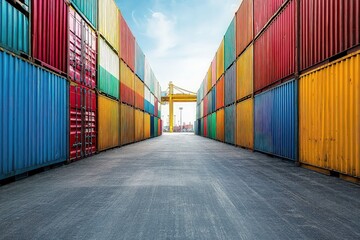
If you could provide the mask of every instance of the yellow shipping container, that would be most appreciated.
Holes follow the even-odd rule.
[[[150,119],[150,115],[148,113],[144,113],[144,139],[147,139],[151,137],[150,126],[151,128],[150,124],[151,126]]]
[[[98,8],[99,14],[99,31],[102,36],[106,39],[117,52],[119,52],[119,42],[120,32],[119,15],[119,11],[116,4],[113,0],[99,0],[99,10]]]
[[[253,46],[251,45],[244,53],[240,55],[237,61],[237,72],[236,76],[237,100],[241,99],[250,95],[253,93]]]
[[[207,92],[209,92],[211,90],[212,86],[212,73],[211,64],[207,73]]]
[[[144,84],[135,74],[135,83],[134,87],[135,93],[136,93],[143,98],[144,96]]]
[[[120,83],[123,84],[124,84],[132,90],[134,90],[134,84],[135,75],[129,67],[121,60],[120,63]]]
[[[299,140],[300,162],[310,165],[356,177],[360,177],[360,51],[359,51],[301,76],[299,83]]]
[[[120,133],[121,137],[120,136],[121,141],[121,145],[132,143],[135,141],[135,109],[132,107],[125,104],[120,104],[121,108],[121,129]]]
[[[120,132],[119,126],[120,122],[119,117],[119,106],[118,102],[101,95],[98,95],[98,150],[101,151],[119,146],[119,130]]]
[[[254,145],[254,101],[252,97],[248,99],[238,103],[236,106],[236,145],[250,149],[253,149]]]
[[[217,77],[216,79],[218,80],[224,72],[224,39],[223,39],[217,52],[216,60],[217,62],[216,67],[217,65],[216,71],[217,69]]]
[[[135,141],[140,141],[144,139],[144,114],[143,112],[139,110],[135,110]]]
[[[225,126],[224,127],[225,119],[225,113],[224,109],[222,109],[216,112],[216,139],[220,141],[224,142],[225,138],[225,134],[224,130]]]

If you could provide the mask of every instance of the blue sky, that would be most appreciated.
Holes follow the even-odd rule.
[[[173,81],[175,85],[196,92],[202,81],[227,28],[240,4],[241,0],[116,0],[117,3],[124,17],[128,23],[139,44],[143,50],[153,69],[157,78],[161,84],[163,90],[166,89],[169,81]],[[193,114],[194,107],[189,107],[184,108],[184,121],[188,122],[196,120]],[[166,116],[166,107],[163,107],[163,111]],[[177,105],[174,109],[178,109]]]

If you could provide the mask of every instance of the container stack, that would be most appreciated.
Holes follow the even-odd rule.
[[[161,93],[160,85],[151,69],[150,84],[144,84],[146,77],[145,71],[146,61],[145,56],[135,39],[113,0],[20,0],[16,1],[0,0],[0,60],[1,104],[5,110],[0,113],[3,128],[0,164],[0,180],[59,163],[78,160],[108,149],[162,135],[161,109],[160,105]],[[148,90],[149,102],[145,98],[145,91]]]
[[[335,172],[341,176],[360,178],[359,130],[360,126],[359,115],[360,94],[359,89],[360,75],[359,71],[360,27],[360,5],[359,1],[343,0],[325,1],[295,0],[244,0],[231,23],[216,55],[216,85],[207,78],[203,81],[198,91],[197,116],[197,134],[206,137],[298,162],[306,167],[328,173]],[[231,30],[235,24],[236,50],[231,49]],[[224,91],[222,94],[222,72],[224,68]],[[224,104],[225,116],[223,122],[221,108]],[[235,51],[236,59],[234,63],[231,54]],[[222,135],[223,129],[225,125],[224,141]],[[224,55],[221,53],[224,47]]]

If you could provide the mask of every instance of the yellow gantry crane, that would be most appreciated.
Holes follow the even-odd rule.
[[[197,102],[197,94],[193,92],[184,89],[176,86],[171,82],[169,82],[169,86],[167,91],[166,92],[166,96],[162,96],[161,99],[162,103],[169,103],[169,131],[173,133],[173,126],[174,122],[173,121],[174,115],[174,111],[173,106],[175,102]],[[174,93],[174,90],[176,90],[180,93]]]

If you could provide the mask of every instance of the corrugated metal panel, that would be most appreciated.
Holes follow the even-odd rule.
[[[129,66],[132,71],[135,71],[135,39],[132,33],[125,20],[121,14],[119,14],[120,28],[121,28],[120,33],[120,53],[119,55],[124,62]]]
[[[211,126],[210,124],[211,130],[211,135],[210,135],[212,139],[216,139],[217,135],[217,115],[216,113],[212,113],[211,116]]]
[[[24,53],[29,55],[29,21],[27,17],[22,13],[15,8],[5,0],[1,0],[0,5],[0,45],[5,48],[17,53]]]
[[[145,85],[149,87],[150,86],[151,76],[151,67],[146,57],[145,59],[145,77],[144,81]]]
[[[116,4],[113,0],[98,0],[99,7],[98,12],[99,10],[99,25],[98,29],[100,33],[110,44],[112,48],[119,52],[120,31],[119,12],[119,11]]]
[[[158,118],[154,117],[154,137],[157,137],[158,135]]]
[[[204,116],[208,114],[208,99],[206,96],[203,101],[203,116]]]
[[[120,63],[120,90],[121,94],[120,94],[122,102],[127,103],[133,106],[135,105],[135,96],[134,89],[135,79],[135,75],[127,65],[121,60]]]
[[[283,3],[284,3],[288,0],[270,0],[272,1],[266,0],[253,0],[254,2],[254,35],[256,36],[263,28],[266,24],[277,11],[279,10]]]
[[[2,110],[0,113],[0,122],[2,127],[0,150],[0,179],[2,179],[22,173],[30,170],[60,162],[68,160],[68,124],[69,118],[68,105],[69,101],[68,96],[69,87],[66,79],[62,78],[47,71],[6,53],[0,51],[0,99]]]
[[[218,80],[224,72],[224,38],[221,43],[217,52],[216,59],[216,71],[217,75],[216,79]]]
[[[140,108],[138,109],[144,110],[144,83],[137,77],[135,77],[135,107]]]
[[[293,74],[295,70],[295,29],[296,25],[295,21],[296,9],[295,0],[292,0],[280,14],[276,18],[260,37],[254,42],[254,88],[256,92],[280,80]]]
[[[32,54],[35,59],[40,61],[47,67],[59,72],[66,73],[67,69],[67,24],[68,22],[67,18],[68,14],[67,5],[64,0],[32,0],[31,17],[32,45]]]
[[[235,102],[236,100],[236,64],[233,64],[225,73],[225,106],[226,106]]]
[[[254,149],[254,102],[253,98],[250,98],[246,100],[241,102],[239,102],[236,106],[236,145],[250,149]]]
[[[297,81],[292,81],[287,83],[259,95],[255,96],[254,130],[255,134],[255,143],[254,148],[257,150],[292,160],[296,160],[297,148],[297,104],[298,106],[297,97]]]
[[[121,124],[120,129],[121,127],[120,135],[121,145],[132,143],[135,141],[135,109],[130,106],[124,104],[120,104],[121,106]]]
[[[97,37],[95,31],[90,28],[90,27],[75,10],[71,7],[69,7],[69,11],[68,18],[69,22],[68,27],[69,31],[68,32],[69,36],[68,37],[68,75],[71,80],[90,88],[93,89],[96,87],[96,72],[97,50]]]
[[[143,52],[137,42],[136,45],[136,49],[135,54],[136,52],[135,59],[135,71],[136,75],[140,78],[140,80],[144,81],[145,75],[145,56]]]
[[[211,66],[210,66],[207,73],[207,86],[209,92],[212,87],[212,71]]]
[[[209,114],[213,112],[213,108],[212,105],[213,107],[212,101],[213,103],[212,92],[214,91],[210,91],[206,98],[207,98],[207,104],[208,102],[207,107],[207,114]]]
[[[208,118],[207,116],[203,118],[203,133],[202,131],[203,135],[201,136],[208,137]]]
[[[208,93],[207,80],[206,76],[203,80],[203,85],[202,83],[203,87],[203,94],[204,96]]]
[[[120,66],[119,59],[117,55],[108,45],[102,38],[99,38],[99,57],[98,62],[99,60],[98,71],[98,89],[102,92],[111,96],[119,100],[119,79],[120,69],[119,71]]]
[[[300,68],[304,69],[312,66],[352,47],[360,44],[360,1],[356,0],[336,0],[318,1],[302,0],[300,3],[300,19],[301,53]]]
[[[234,17],[229,26],[226,32],[224,39],[224,66],[225,70],[229,68],[231,64],[235,61],[236,57],[236,34],[235,30],[236,18]]]
[[[224,76],[217,82],[216,89],[216,109],[213,110],[218,110],[219,108],[224,107]]]
[[[211,68],[212,69],[211,71],[212,81],[212,85],[213,87],[216,83],[217,79],[217,61],[216,57],[218,56],[215,55],[213,60],[211,64]]]
[[[148,113],[144,113],[144,139],[146,139],[150,138],[151,134],[150,136],[150,115]]]
[[[119,146],[120,140],[119,142],[120,128],[120,121],[119,104],[117,101],[113,100],[101,95],[98,95],[98,151],[102,151]]]
[[[152,116],[150,116],[150,135],[153,139],[154,135],[154,117]]]
[[[216,112],[216,139],[220,141],[224,141],[225,139],[225,130],[224,132],[225,126],[225,113],[224,109],[222,109]]]
[[[97,27],[97,15],[98,7],[97,5],[98,1],[96,0],[70,0],[71,2],[79,11],[80,12],[86,17],[87,21],[89,21],[96,30]]]
[[[235,137],[236,133],[235,129],[236,125],[236,110],[235,105],[231,105],[231,106],[225,108],[225,141],[226,143],[235,144]]]
[[[253,0],[243,0],[239,9],[237,13],[236,14],[236,56],[239,56],[245,49],[250,43],[253,39]]]
[[[328,64],[309,73],[301,76],[299,84],[299,127],[300,141],[299,145],[300,161],[304,163],[357,177],[360,177],[360,100],[360,52],[357,52],[330,64]]]
[[[253,47],[252,45],[242,54],[241,54],[237,61],[237,84],[236,88],[237,90],[236,96],[237,100],[241,99],[250,95],[253,93]]]

